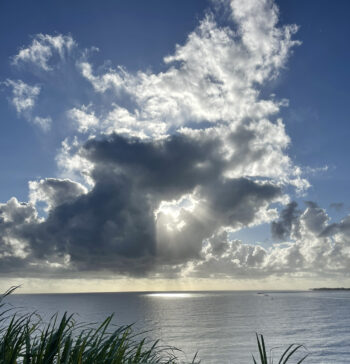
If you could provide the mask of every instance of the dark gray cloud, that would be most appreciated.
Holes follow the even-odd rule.
[[[296,202],[291,202],[281,211],[279,220],[273,222],[271,227],[274,238],[286,241],[284,245],[276,245],[267,250],[258,244],[250,245],[231,238],[225,228],[231,231],[258,223],[269,211],[269,205],[282,197],[282,187],[267,181],[255,181],[248,178],[227,178],[224,173],[232,166],[232,158],[228,158],[221,138],[214,136],[177,134],[161,140],[152,141],[113,135],[89,140],[80,151],[80,155],[92,163],[91,177],[95,186],[89,191],[77,183],[69,180],[45,179],[31,184],[31,200],[35,202],[44,201],[49,206],[47,219],[41,219],[32,203],[19,203],[15,198],[0,206],[0,271],[9,276],[65,277],[90,276],[107,276],[112,273],[140,277],[150,276],[177,277],[185,271],[193,277],[236,277],[255,278],[299,272],[325,274],[336,267],[337,271],[344,272],[350,267],[348,248],[350,241],[350,221],[348,217],[337,223],[331,223],[326,211],[311,201],[306,201],[304,210],[299,210]],[[173,211],[159,208],[165,200]],[[240,141],[231,145],[237,149]]]
[[[317,203],[313,201],[305,201],[306,209],[303,211],[298,208],[298,204],[294,201],[286,205],[286,206],[280,213],[280,219],[271,223],[271,229],[272,237],[277,240],[300,239],[302,233],[301,230],[302,229],[301,222],[305,231],[311,232],[316,235],[320,234],[324,234],[324,230],[329,230],[333,224],[329,225],[328,226],[329,218],[326,212],[323,208],[319,207]]]
[[[21,275],[28,270],[31,259],[31,248],[27,241],[22,239],[22,228],[29,226],[35,226],[38,222],[36,211],[33,205],[26,203],[19,203],[16,198],[12,198],[5,204],[0,204],[0,272],[12,275],[13,276]]]
[[[91,175],[95,183],[94,187],[88,192],[77,183],[68,180],[48,179],[37,182],[31,185],[32,196],[35,201],[46,201],[50,208],[46,220],[40,219],[32,203],[19,203],[15,198],[0,206],[0,272],[9,276],[63,277],[92,276],[105,277],[112,273],[140,277],[156,275],[169,278],[178,276],[184,272],[193,277],[230,277],[261,278],[275,274],[279,275],[299,273],[324,275],[334,271],[346,274],[350,266],[349,248],[350,240],[350,221],[348,217],[337,223],[331,223],[326,211],[311,201],[306,201],[304,211],[299,210],[296,202],[291,202],[281,211],[279,220],[273,222],[271,227],[274,238],[285,240],[286,244],[276,245],[267,250],[258,244],[250,245],[231,238],[225,228],[233,230],[256,223],[268,209],[270,204],[281,197],[282,189],[270,182],[259,182],[244,178],[227,178],[223,176],[229,162],[224,158],[220,140],[215,138],[199,138],[178,134],[159,141],[148,141],[115,135],[87,142],[80,153],[94,165]],[[177,206],[177,213],[173,215],[165,210],[157,210],[164,200]],[[190,209],[180,199],[190,195],[194,202]]]
[[[194,210],[190,212],[185,210],[180,214],[179,219],[185,221],[186,224],[174,237],[165,230],[166,225],[159,221],[158,236],[158,242],[161,248],[159,253],[166,260],[172,259],[173,263],[175,257],[177,263],[186,261],[190,258],[195,259],[200,259],[202,251],[203,241],[213,236],[220,228],[227,227],[235,229],[251,224],[268,205],[281,194],[280,188],[271,184],[261,185],[244,178],[237,179],[220,180],[210,184],[199,187],[196,192],[197,196],[200,201]]]
[[[297,209],[298,204],[294,201],[286,205],[286,207],[280,212],[280,219],[271,223],[271,231],[273,239],[281,240],[288,239],[292,232],[293,227],[298,223],[298,219],[301,213],[301,211]]]
[[[84,156],[96,165],[92,175],[97,184],[101,180],[123,176],[131,179],[133,183],[146,191],[150,191],[161,199],[173,199],[192,190],[199,183],[204,184],[211,180],[216,179],[222,172],[224,163],[219,151],[220,139],[210,139],[198,140],[182,135],[174,135],[164,140],[153,142],[140,140],[136,138],[130,139],[115,134],[105,139],[88,141],[84,147]]]
[[[261,161],[267,154],[269,146],[262,144],[257,147],[256,146],[259,142],[259,136],[256,131],[256,130],[248,128],[249,123],[247,120],[247,125],[243,125],[239,126],[236,130],[229,135],[228,142],[231,143],[235,151],[231,159],[231,166],[244,165],[250,165],[260,160]]]
[[[91,175],[96,185],[88,193],[78,184],[69,180],[47,179],[31,184],[32,200],[47,202],[49,209],[46,221],[40,221],[32,204],[23,205],[11,203],[1,206],[11,224],[6,228],[9,236],[25,242],[27,257],[22,256],[23,262],[50,262],[49,268],[61,272],[87,271],[96,272],[110,271],[138,276],[165,269],[161,266],[172,266],[185,263],[192,259],[201,259],[202,242],[224,226],[236,227],[249,225],[255,220],[260,210],[265,208],[281,194],[281,189],[271,183],[258,183],[245,178],[228,179],[222,176],[227,163],[223,157],[220,139],[207,137],[200,139],[178,134],[159,141],[146,141],[114,135],[105,138],[89,140],[80,153],[94,165]],[[193,210],[180,209],[179,219],[184,225],[173,233],[169,233],[167,226],[169,217],[160,211],[155,219],[155,211],[162,201],[172,201],[191,193],[198,201]],[[36,264],[34,271],[40,271],[41,264]],[[31,270],[23,264],[23,269]]]

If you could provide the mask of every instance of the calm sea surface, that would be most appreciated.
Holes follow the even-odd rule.
[[[101,322],[108,314],[115,313],[115,324],[134,324],[139,331],[152,330],[146,335],[155,339],[161,338],[162,343],[172,345],[182,349],[186,355],[185,359],[191,360],[196,351],[204,363],[252,363],[251,354],[256,354],[255,332],[264,334],[268,347],[285,347],[291,343],[302,343],[309,349],[310,356],[305,363],[316,364],[350,363],[350,292],[262,292],[233,292],[116,293],[15,295],[8,297],[7,302],[30,311],[35,310],[45,318],[54,313],[67,311],[76,314],[76,320],[87,322]],[[280,353],[278,348],[273,352]]]

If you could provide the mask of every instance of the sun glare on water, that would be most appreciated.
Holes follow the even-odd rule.
[[[188,298],[193,297],[193,294],[189,293],[176,293],[168,292],[166,293],[151,293],[147,294],[147,297],[156,298],[164,298],[168,299],[179,298]]]

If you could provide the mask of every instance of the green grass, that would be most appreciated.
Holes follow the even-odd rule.
[[[281,355],[277,362],[274,363],[280,364],[291,364],[293,359],[297,358],[293,363],[300,364],[308,357],[308,353],[305,354],[306,349],[303,345],[297,344],[290,344]],[[270,355],[267,354],[267,350],[265,345],[265,341],[263,335],[256,334],[257,342],[259,353],[259,364],[273,364],[274,360],[272,350],[270,350]],[[254,364],[258,364],[254,356],[252,356]],[[302,354],[301,351],[305,351]]]
[[[59,319],[57,314],[52,317],[48,323],[44,323],[36,313],[28,314],[21,314],[12,307],[8,308],[3,302],[3,298],[13,292],[17,287],[13,287],[0,297],[0,364],[107,364],[170,363],[184,363],[175,356],[181,353],[177,348],[161,346],[159,341],[151,341],[138,334],[134,333],[131,325],[116,327],[111,323],[113,316],[109,316],[101,325],[77,324],[72,315],[65,314]],[[301,345],[292,344],[284,352],[276,364],[301,364],[308,355],[297,356],[305,348]],[[260,364],[273,364],[272,354],[268,357],[263,336],[257,334],[257,340]],[[194,356],[192,363],[200,363]],[[253,364],[258,363],[253,355]]]

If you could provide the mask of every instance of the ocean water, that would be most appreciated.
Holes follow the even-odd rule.
[[[156,339],[160,338],[162,343],[175,346],[183,351],[183,360],[191,360],[196,351],[202,363],[252,363],[252,354],[257,354],[255,332],[264,334],[268,347],[273,348],[276,356],[290,343],[300,343],[306,346],[310,354],[305,363],[316,364],[350,363],[350,292],[326,292],[265,292],[227,291],[223,292],[160,292],[67,294],[13,295],[5,299],[8,303],[27,311],[36,311],[46,318],[57,312],[62,313],[66,311],[74,313],[77,321],[88,322],[100,322],[114,312],[114,324],[135,324],[135,329],[141,331],[147,330],[147,336]]]

